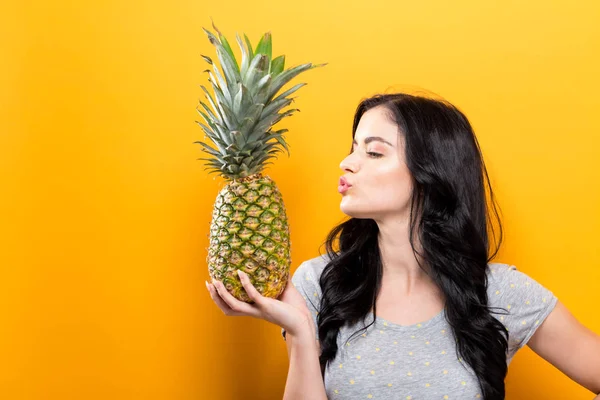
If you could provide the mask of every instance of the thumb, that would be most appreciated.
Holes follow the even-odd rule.
[[[259,309],[264,307],[265,298],[260,294],[252,284],[249,278],[245,272],[238,270],[237,272],[243,287],[249,297]]]
[[[291,281],[290,281],[281,296],[280,300],[297,308],[308,313],[309,313],[307,304],[307,300],[303,296],[296,288]]]

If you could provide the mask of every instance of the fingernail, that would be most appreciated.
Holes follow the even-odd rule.
[[[209,290],[210,292],[210,289],[209,284],[206,280],[205,283],[207,290]]]
[[[240,278],[243,278],[245,274],[244,273],[243,271],[239,270],[237,270],[237,273]]]

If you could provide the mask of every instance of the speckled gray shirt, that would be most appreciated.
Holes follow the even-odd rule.
[[[449,400],[482,398],[477,379],[469,365],[457,356],[453,334],[443,311],[430,320],[407,326],[394,324],[379,317],[362,335],[355,335],[351,340],[347,340],[355,332],[371,322],[373,318],[372,313],[368,316],[365,324],[361,323],[351,326],[346,325],[340,331],[338,337],[338,351],[334,362],[326,369],[324,381],[328,399],[335,400],[393,399],[410,400],[432,399]],[[553,293],[525,274],[517,270],[515,266],[491,262],[488,266],[488,288],[489,306],[504,308],[509,314],[491,314],[505,325],[509,332],[509,351],[507,355],[507,364],[511,361],[515,353],[527,343],[537,328],[551,312],[557,301]],[[306,300],[315,323],[321,296],[319,279],[328,258],[324,255],[306,261],[299,266],[292,278],[292,282]]]

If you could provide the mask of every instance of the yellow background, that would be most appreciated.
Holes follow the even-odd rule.
[[[600,166],[600,99],[600,3],[596,1],[335,1],[272,2],[262,1],[107,1],[9,2],[0,6],[0,399],[281,399],[288,361],[277,327],[262,321],[224,317],[210,300],[203,283],[208,276],[205,261],[212,203],[222,183],[203,172],[198,145],[191,144],[202,137],[195,110],[206,76],[200,54],[215,55],[200,27],[210,27],[210,16],[231,40],[235,32],[247,32],[254,44],[267,29],[273,32],[275,54],[286,53],[289,65],[310,61],[330,65],[300,75],[309,85],[298,92],[300,113],[280,124],[288,129],[292,156],[283,155],[268,171],[282,190],[291,223],[293,270],[304,260],[315,256],[328,230],[342,219],[336,187],[339,163],[349,149],[352,112],[361,98],[377,92],[423,87],[451,101],[465,112],[476,129],[502,210],[507,237],[498,261],[513,264],[549,288],[590,328],[600,333],[599,298]],[[588,399],[594,397],[526,348],[518,354],[509,370],[508,399]]]

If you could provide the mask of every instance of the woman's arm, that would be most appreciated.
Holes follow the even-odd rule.
[[[279,299],[263,297],[252,284],[248,276],[244,272],[239,272],[240,278],[243,287],[254,304],[242,302],[233,297],[226,289],[221,282],[215,280],[213,284],[206,284],[208,290],[212,299],[226,316],[249,316],[266,320],[285,329],[290,363],[284,396],[284,400],[327,400],[326,394],[320,370],[319,357],[320,349],[316,340],[316,331],[314,323],[304,299],[290,280]]]
[[[555,307],[528,342],[530,348],[573,380],[596,394],[600,394],[600,336],[581,324],[559,300]],[[600,400],[600,396],[596,396],[594,400]]]
[[[304,330],[300,333],[296,335],[290,333],[286,333],[286,343],[288,351],[289,361],[289,367],[283,400],[303,400],[305,399],[326,400],[327,398],[321,372],[319,360],[319,345],[315,333],[314,325],[312,321],[308,321]]]

